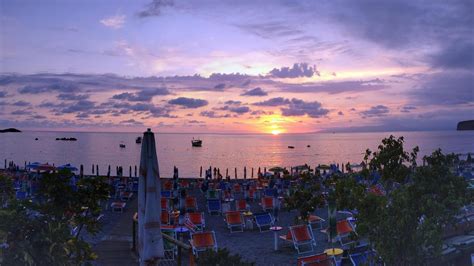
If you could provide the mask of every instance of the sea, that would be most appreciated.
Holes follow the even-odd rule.
[[[273,166],[290,167],[305,164],[315,167],[319,164],[342,163],[361,163],[366,149],[375,150],[383,138],[393,135],[397,137],[401,136],[405,137],[405,149],[409,150],[418,145],[420,149],[419,157],[429,154],[440,147],[444,153],[474,154],[474,131],[431,131],[429,132],[388,132],[366,133],[324,133],[271,135],[257,134],[183,134],[155,133],[160,172],[161,177],[172,177],[174,165],[179,168],[179,177],[199,177],[201,168],[218,167],[223,176],[227,170],[233,179],[237,168],[237,178],[243,178],[245,166],[247,170],[247,178],[251,177],[253,167],[255,177],[259,166],[262,170]],[[0,168],[3,168],[4,160],[13,161],[22,168],[25,163],[36,162],[53,164],[57,166],[69,163],[77,167],[84,165],[84,174],[92,174],[92,165],[98,165],[100,174],[105,175],[110,164],[114,176],[117,165],[124,168],[124,175],[129,175],[129,169],[139,165],[141,145],[134,142],[136,138],[144,133],[61,132],[26,131],[21,133],[0,133]],[[200,138],[203,142],[202,147],[192,147],[191,142],[192,138]],[[62,137],[75,137],[78,141],[56,141]],[[119,144],[125,144],[125,148],[121,148]],[[287,147],[294,146],[293,150]]]

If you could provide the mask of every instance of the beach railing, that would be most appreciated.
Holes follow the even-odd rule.
[[[184,242],[178,240],[167,234],[162,233],[163,239],[169,243],[177,247],[177,252],[176,261],[174,260],[174,256],[169,257],[166,251],[165,254],[165,258],[159,262],[159,265],[175,265],[182,266],[183,250],[188,252],[189,256],[189,266],[195,266],[194,255],[192,251],[192,247]],[[137,231],[138,217],[138,213],[135,213],[133,217],[132,224],[132,250],[138,254],[137,245]]]

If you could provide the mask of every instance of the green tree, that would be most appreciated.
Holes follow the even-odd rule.
[[[370,162],[371,166],[382,172],[382,182],[401,182],[400,186],[383,196],[368,193],[365,186],[357,183],[352,179],[340,180],[336,186],[336,199],[338,208],[344,208],[357,209],[357,233],[363,237],[367,237],[372,244],[388,265],[417,265],[426,264],[429,259],[435,258],[441,254],[443,229],[454,221],[454,216],[459,212],[460,208],[472,201],[472,196],[467,189],[467,184],[462,177],[455,176],[450,169],[455,161],[455,156],[442,154],[440,150],[435,151],[431,156],[424,157],[429,165],[419,167],[415,166],[417,148],[410,155],[403,150],[403,139],[396,140],[392,137],[383,141],[378,153],[373,153]],[[412,167],[408,167],[406,163],[410,163]]]
[[[255,263],[247,262],[243,261],[240,255],[236,254],[231,254],[227,249],[223,249],[219,248],[217,252],[213,250],[207,250],[199,255],[197,262],[198,265],[213,266],[225,265],[234,266],[250,266],[255,265]]]
[[[307,221],[309,215],[317,209],[323,207],[325,203],[324,195],[322,195],[321,184],[319,183],[319,179],[314,178],[310,173],[305,173],[300,176],[301,182],[297,182],[297,186],[294,190],[294,193],[286,197],[285,198],[286,207],[290,210],[295,209],[299,210],[299,217],[302,217],[297,222]]]
[[[106,199],[109,193],[109,188],[105,180],[99,177],[83,178],[77,182],[77,188],[73,188],[69,182],[70,173],[66,172],[59,173],[47,174],[39,179],[38,199],[34,201],[27,200],[21,201],[13,200],[9,201],[7,206],[0,210],[0,235],[4,235],[4,241],[8,246],[4,251],[2,265],[81,265],[95,259],[96,255],[92,251],[90,245],[84,241],[80,235],[82,229],[85,228],[89,233],[94,234],[101,228],[97,220],[100,213],[99,201]]]

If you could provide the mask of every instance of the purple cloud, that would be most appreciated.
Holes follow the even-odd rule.
[[[286,105],[290,103],[290,100],[282,97],[275,97],[277,98],[273,98],[260,102],[254,103],[254,105],[259,106],[279,106]]]
[[[172,93],[166,88],[156,88],[154,89],[143,89],[138,92],[134,93],[124,92],[126,93],[117,94],[112,97],[112,99],[120,100],[124,100],[142,102],[147,102],[151,101],[154,96],[163,95],[168,95]]]
[[[74,101],[85,100],[89,98],[89,95],[83,94],[66,93],[62,93],[57,96],[57,98],[60,100]]]
[[[183,97],[178,97],[180,98],[173,99],[168,101],[169,104],[182,106],[184,108],[197,108],[202,107],[208,105],[208,101],[207,100],[191,98]]]
[[[278,78],[288,78],[307,77],[311,77],[314,75],[320,75],[319,71],[317,70],[315,64],[314,66],[310,66],[306,63],[295,63],[292,68],[288,67],[283,67],[279,69],[275,68],[269,72],[270,76],[272,76]]]
[[[310,117],[314,118],[318,118],[323,116],[329,113],[329,110],[322,107],[321,103],[316,101],[312,102],[306,102],[302,100],[293,98],[290,102],[289,106],[286,108],[281,108],[282,115],[285,116],[300,116],[307,115]]]
[[[370,117],[379,117],[387,115],[389,112],[389,108],[383,105],[378,105],[376,106],[372,106],[370,109],[366,110],[360,112],[361,116],[365,118]]]
[[[240,95],[242,96],[266,96],[269,94],[261,88],[259,87],[252,89],[245,92]]]

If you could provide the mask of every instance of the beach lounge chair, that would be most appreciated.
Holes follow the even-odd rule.
[[[251,188],[247,191],[246,192],[246,198],[252,201],[253,201],[257,198],[256,195],[257,197],[256,193],[256,189]]]
[[[170,202],[168,198],[161,198],[161,210],[164,211],[168,211],[170,210],[170,206],[169,202]]]
[[[337,265],[335,260],[334,258],[329,256],[325,253],[321,253],[319,254],[311,255],[303,257],[298,258],[297,261],[297,265],[300,266],[310,266],[308,265],[315,266],[333,266]]]
[[[124,202],[112,202],[111,205],[112,211],[115,212],[123,212],[126,206],[126,203]]]
[[[170,224],[170,215],[168,211],[162,211],[161,214],[161,224],[168,225]]]
[[[120,193],[120,199],[123,201],[128,201],[133,197],[133,193],[132,192],[128,192],[124,191]]]
[[[343,221],[338,221],[336,226],[337,232],[336,240],[340,242],[341,246],[344,247],[354,242],[350,237],[351,233],[355,232],[354,231],[354,230],[350,223],[346,220],[341,220]]]
[[[208,249],[212,249],[217,252],[217,244],[214,230],[209,232],[200,232],[192,234],[191,233],[191,238],[190,243],[192,247],[193,254],[197,257],[198,257],[199,252],[202,252]]]
[[[172,191],[168,190],[163,190],[165,191],[161,191],[161,197],[164,198],[171,198],[172,196]]]
[[[220,199],[220,197],[218,191],[214,189],[209,189],[207,192],[206,197],[208,200],[211,199]]]
[[[195,230],[198,231],[203,231],[205,227],[205,221],[203,213],[199,212],[195,212],[193,213],[187,213],[185,219],[185,221],[189,221],[189,224],[187,225],[193,225]]]
[[[364,252],[352,254],[349,255],[350,260],[353,266],[366,265],[371,266],[378,265],[376,261],[377,261],[376,254],[373,250],[369,250]]]
[[[290,230],[294,246],[298,253],[299,254],[311,252],[313,252],[314,248],[316,244],[314,236],[311,227],[308,225],[298,225],[294,226],[290,226]],[[302,247],[310,247],[306,250],[302,250]]]
[[[195,197],[191,197],[189,196],[185,198],[185,209],[187,212],[190,211],[196,211],[198,210],[197,199]]]
[[[160,262],[174,262],[177,254],[177,247],[176,245],[165,238],[163,238],[164,250],[165,254],[164,258],[160,258]],[[161,234],[165,234],[172,237],[172,238],[177,239],[177,235],[175,230],[173,229],[163,229]]]
[[[236,202],[236,210],[242,212],[248,211],[249,209],[249,207],[246,201],[247,200],[241,199]]]
[[[169,181],[165,181],[163,185],[163,190],[166,191],[172,191],[173,189],[173,182],[172,182],[168,180]]]
[[[313,229],[318,229],[318,230],[322,229],[323,223],[325,220],[320,217],[316,215],[311,215],[308,217],[308,221],[312,228]]]
[[[23,191],[17,191],[16,194],[16,199],[20,200],[24,200],[27,199],[27,192]]]
[[[230,231],[230,233],[237,232],[243,232],[244,224],[241,213],[238,211],[230,211],[225,213],[225,219],[228,227]],[[237,228],[237,230],[232,230],[235,228]]]
[[[269,231],[271,226],[275,225],[274,224],[274,219],[271,215],[270,213],[256,213],[258,214],[254,214],[255,221],[261,233],[262,232]]]
[[[208,200],[207,201],[208,213],[212,215],[214,214],[218,214],[217,215],[221,213],[222,207],[221,203],[219,199],[210,199]]]
[[[268,211],[273,211],[274,207],[274,198],[272,197],[263,197],[261,201],[261,204],[263,211],[267,212]]]

